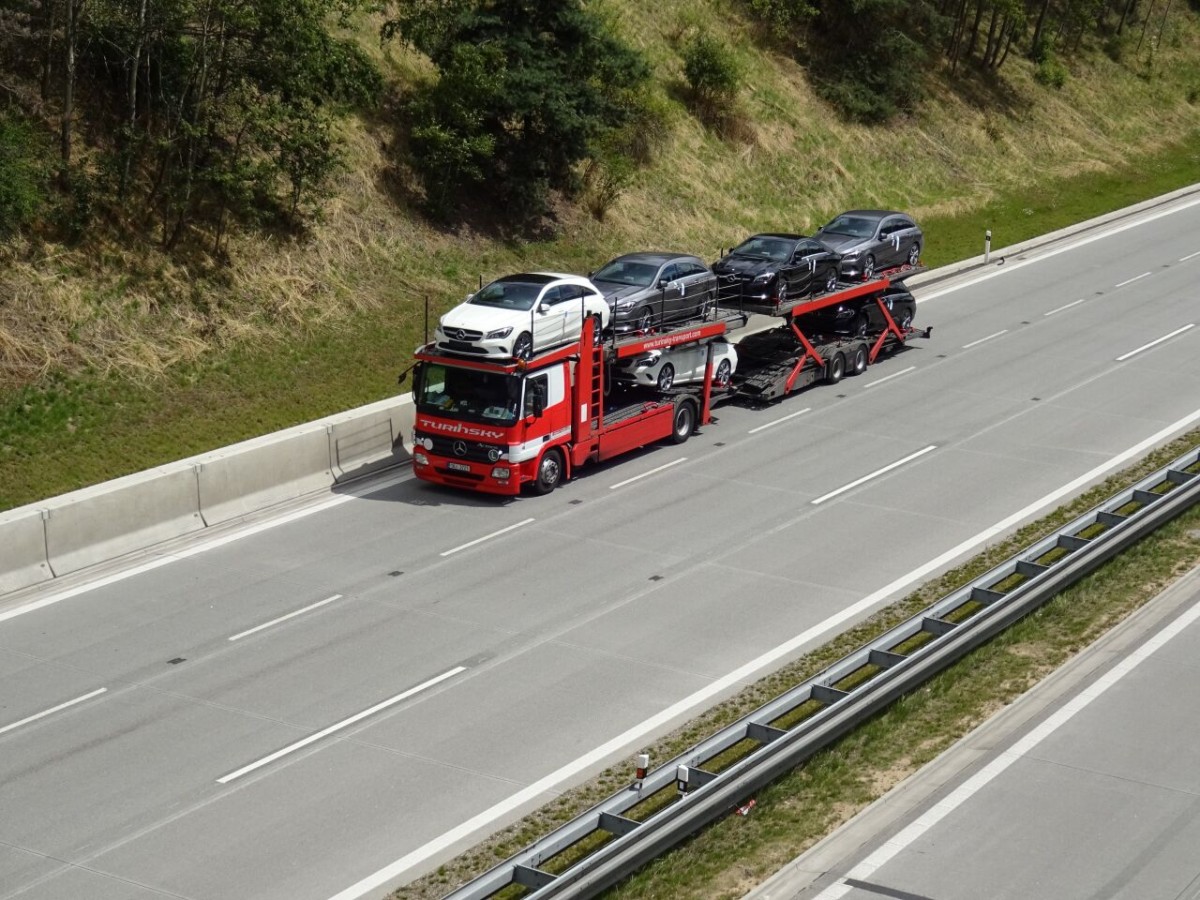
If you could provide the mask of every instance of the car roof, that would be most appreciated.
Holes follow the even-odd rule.
[[[911,218],[907,213],[891,210],[868,209],[847,210],[834,218],[844,215],[849,215],[876,218],[882,218],[893,215],[899,215]]]
[[[496,283],[518,283],[541,284],[547,284],[563,276],[554,275],[549,273],[520,273],[502,277],[495,280]]]
[[[691,253],[680,253],[661,251],[640,251],[621,255],[610,261],[614,262],[621,260],[634,260],[659,264],[672,260],[684,258],[689,259],[700,259]]]
[[[762,237],[777,238],[791,240],[799,240],[807,237],[806,235],[789,233],[759,233],[750,236],[744,240],[750,240],[757,237]]]

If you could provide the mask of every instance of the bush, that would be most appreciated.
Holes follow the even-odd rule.
[[[1057,89],[1061,89],[1065,84],[1068,74],[1066,66],[1050,51],[1042,61],[1038,63],[1034,76],[1036,81],[1043,85]]]
[[[702,33],[688,41],[683,51],[684,73],[693,94],[709,102],[731,102],[736,97],[741,74],[739,65],[727,45]]]
[[[0,114],[0,236],[11,234],[31,223],[39,212],[45,197],[45,173],[40,162],[45,150],[33,129],[22,119]]]

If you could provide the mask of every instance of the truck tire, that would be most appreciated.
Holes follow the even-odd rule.
[[[846,369],[846,364],[845,357],[840,353],[836,353],[826,362],[825,379],[826,384],[836,384],[841,381]]]
[[[538,464],[537,475],[532,485],[533,491],[539,495],[548,495],[559,485],[563,478],[564,468],[563,456],[560,450],[556,448],[550,448],[545,451]]]
[[[852,355],[849,374],[854,375],[862,374],[866,370],[868,363],[868,352],[865,344],[858,344],[855,348]]]
[[[682,399],[676,400],[673,418],[673,424],[671,438],[672,442],[676,444],[685,443],[694,431],[697,417],[695,403],[690,399]]]

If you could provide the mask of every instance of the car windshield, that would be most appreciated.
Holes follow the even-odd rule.
[[[414,393],[418,410],[433,415],[483,423],[511,423],[516,420],[521,391],[521,380],[520,376],[449,367],[441,364],[429,363],[423,365]]]
[[[866,218],[842,215],[836,218],[822,229],[824,233],[841,235],[859,238],[870,238],[874,233],[876,221]]]
[[[659,267],[655,264],[625,260],[616,260],[609,263],[593,274],[593,280],[620,284],[630,286],[646,287],[654,284]]]
[[[468,302],[472,304],[503,309],[528,311],[532,308],[544,284],[501,280],[490,283],[472,296]]]
[[[785,261],[789,259],[794,245],[793,241],[785,239],[757,236],[749,239],[734,249],[732,253],[740,256],[777,261]]]

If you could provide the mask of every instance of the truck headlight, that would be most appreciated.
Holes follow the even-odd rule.
[[[492,477],[499,480],[502,479],[507,479],[511,476],[511,471],[510,467],[504,466],[495,466],[492,471]]]
[[[492,339],[501,339],[509,336],[513,329],[512,326],[491,331],[486,334],[485,339],[491,340]]]
[[[413,455],[414,462],[420,466],[425,466],[429,465],[429,461],[425,454],[417,450]]]

